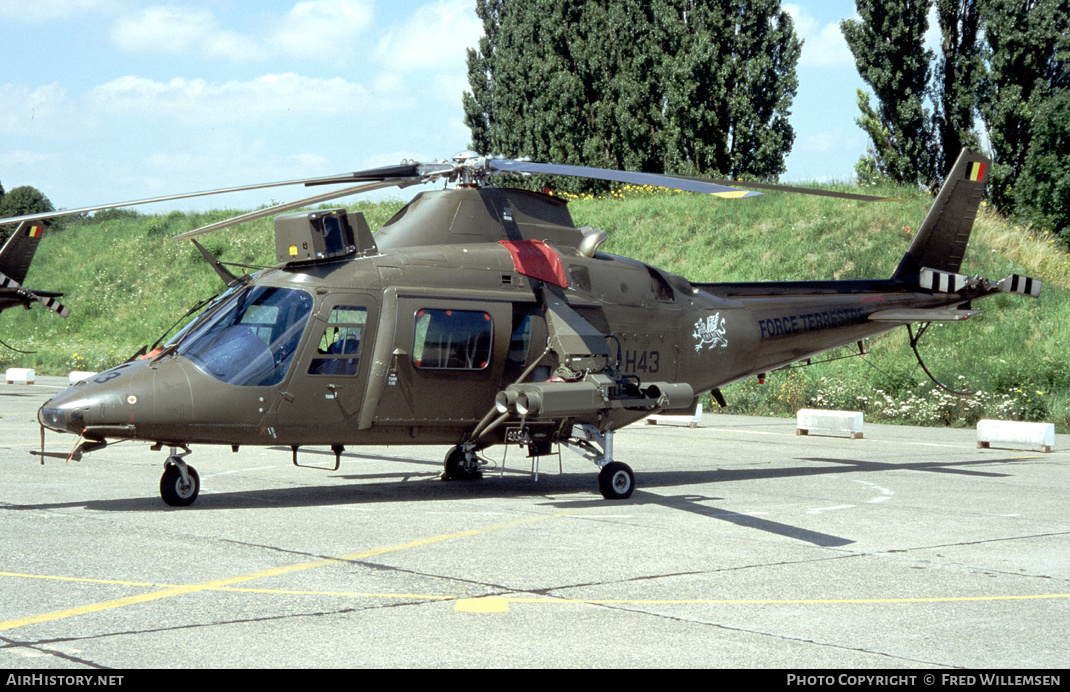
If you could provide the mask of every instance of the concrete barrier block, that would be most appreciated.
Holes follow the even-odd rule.
[[[809,409],[800,409],[797,413],[797,435],[806,435],[812,432],[819,434],[848,434],[851,439],[861,439],[863,435],[863,412]]]
[[[69,384],[73,384],[87,379],[97,374],[96,372],[82,371],[71,371],[68,376]]]
[[[1013,449],[1027,449],[1045,452],[1050,452],[1054,444],[1054,425],[1049,423],[1038,423],[992,420],[980,420],[977,425],[978,448],[988,448],[992,446]]]
[[[27,368],[10,368],[6,370],[6,380],[7,384],[12,384],[16,383],[23,384],[34,384],[35,378],[35,370]]]
[[[698,404],[694,414],[675,415],[665,414],[653,414],[646,419],[647,424],[654,425],[661,423],[673,423],[684,424],[691,428],[696,428],[701,423],[703,411],[702,404]]]

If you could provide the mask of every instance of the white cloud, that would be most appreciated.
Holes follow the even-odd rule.
[[[115,46],[125,51],[141,53],[184,54],[196,53],[213,58],[225,58],[235,61],[261,59],[266,53],[260,41],[254,38],[222,29],[210,11],[174,6],[153,6],[117,21],[111,30],[110,39]]]
[[[96,109],[129,118],[156,121],[166,120],[241,123],[253,128],[278,115],[311,117],[378,112],[387,106],[382,100],[373,104],[367,88],[340,78],[312,78],[293,73],[265,75],[249,81],[212,82],[204,79],[175,78],[165,82],[136,76],[125,76],[108,82],[92,89],[87,98],[96,105]]]
[[[371,25],[374,15],[368,0],[309,0],[295,4],[286,14],[267,18],[259,24],[237,31],[223,27],[213,11],[182,6],[152,6],[116,21],[110,34],[114,45],[129,52],[167,54],[188,54],[210,59],[225,59],[233,62],[262,61],[272,57],[289,56],[331,64],[345,63],[355,55],[355,39]]]
[[[376,53],[378,61],[401,71],[424,70],[465,72],[466,48],[475,47],[483,33],[482,24],[468,0],[438,0],[416,9],[405,22],[389,31],[379,42]]]
[[[56,82],[32,90],[22,85],[12,84],[0,84],[0,133],[23,135],[52,136],[62,131],[68,118],[73,115],[64,89]]]
[[[6,169],[15,168],[31,167],[53,159],[55,155],[43,152],[24,150],[14,150],[3,152],[0,156],[0,166]]]
[[[77,66],[55,85],[26,78],[0,81],[0,156],[5,178],[40,186],[58,206],[75,207],[102,201],[146,197],[167,192],[223,187],[246,181],[283,180],[396,163],[403,158],[431,159],[450,155],[468,146],[460,95],[466,85],[465,48],[476,43],[483,29],[468,0],[435,0],[379,6],[383,17],[375,17],[373,0],[320,0],[266,5],[235,11],[232,3],[155,0],[99,0],[93,22],[78,16],[78,40],[99,49],[96,54],[75,53],[72,40],[56,44],[63,57]],[[11,15],[13,1],[29,12],[31,1],[0,0],[0,16]],[[232,201],[211,199],[189,207],[229,205]],[[243,202],[255,206],[267,198],[261,194]],[[36,0],[58,8],[78,5]]]
[[[412,10],[404,20],[398,22],[386,30],[374,51],[375,63],[381,70],[375,80],[375,84],[390,85],[396,93],[408,93],[426,108],[429,101],[438,103],[459,105],[462,93],[468,88],[466,57],[466,49],[477,45],[483,33],[482,24],[468,0],[436,0]]]
[[[309,0],[297,4],[278,21],[271,33],[271,42],[288,55],[331,63],[345,62],[355,54],[357,37],[370,27],[374,18],[374,13],[370,3],[363,0]]]
[[[804,40],[800,63],[801,67],[828,68],[854,67],[854,59],[840,29],[838,21],[822,25],[819,21],[804,8],[793,4],[782,4],[783,9],[792,17],[798,36]]]
[[[97,12],[110,9],[115,5],[114,0],[3,0],[0,4],[0,17],[27,23],[38,23],[63,19],[93,11]]]

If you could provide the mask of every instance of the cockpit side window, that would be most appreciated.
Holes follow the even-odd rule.
[[[484,370],[490,363],[494,327],[492,317],[487,312],[444,309],[422,309],[416,312],[412,357],[414,366],[421,369]]]
[[[190,359],[200,370],[225,383],[241,386],[273,386],[283,380],[293,359],[313,306],[312,295],[300,290],[262,286],[249,289],[195,328],[179,346],[178,353]]]
[[[367,320],[367,308],[340,306],[332,309],[328,319],[328,323],[318,343],[316,356],[312,359],[308,372],[312,375],[357,375],[359,368],[362,336]]]

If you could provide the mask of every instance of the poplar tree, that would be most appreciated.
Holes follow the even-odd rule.
[[[1024,174],[1045,175],[1037,166],[1027,170],[1025,165],[1037,128],[1044,128],[1049,134],[1060,127],[1067,128],[1067,123],[1047,123],[1045,119],[1065,117],[1066,110],[1046,103],[1070,87],[1070,42],[1067,35],[1070,30],[1070,19],[1065,0],[986,0],[981,4],[987,69],[980,87],[980,111],[991,145],[994,163],[990,181],[991,193],[996,206],[1007,212],[1015,212],[1020,205],[1027,207],[1035,203],[1031,197],[1015,195],[1015,185]],[[1043,160],[1042,151],[1034,154],[1034,161]]]
[[[935,5],[941,36],[942,55],[937,57],[935,78],[933,86],[934,114],[934,126],[938,147],[935,151],[935,166],[941,182],[948,175],[963,147],[980,149],[980,142],[974,127],[975,115],[979,103],[978,88],[984,69],[980,51],[980,0],[936,0]]]
[[[856,0],[856,7],[861,20],[842,20],[840,25],[861,77],[872,88],[877,104],[872,106],[867,92],[858,90],[858,104],[862,115],[855,121],[871,139],[867,155],[856,166],[860,179],[872,178],[876,174],[901,184],[932,183],[937,163],[932,153],[933,129],[930,112],[925,103],[931,71],[933,52],[924,48],[924,36],[928,26],[927,15],[931,0]]]
[[[478,0],[476,8],[486,31],[477,48],[468,52],[470,93],[464,94],[465,120],[472,133],[472,148],[481,152],[578,165],[645,171],[770,178],[780,175],[795,135],[787,120],[797,85],[795,70],[801,46],[789,17],[773,0],[585,0]]]

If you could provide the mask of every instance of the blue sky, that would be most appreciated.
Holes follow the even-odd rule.
[[[397,163],[403,159],[428,160],[452,156],[470,143],[459,96],[466,89],[465,52],[482,34],[472,0],[255,0],[187,0],[2,0],[0,10],[0,181],[6,190],[29,184],[43,191],[59,209],[252,183],[304,178]],[[782,181],[848,179],[867,142],[856,124],[855,88],[863,86],[838,27],[839,20],[855,15],[853,0],[784,3],[805,43],[798,71],[800,83],[791,118],[797,136]],[[161,204],[149,210],[246,207],[304,196],[303,188]]]

